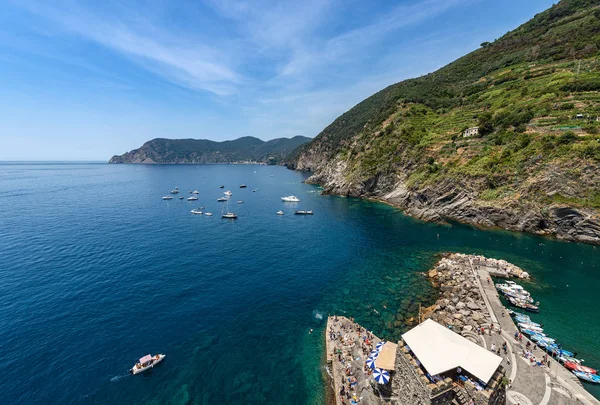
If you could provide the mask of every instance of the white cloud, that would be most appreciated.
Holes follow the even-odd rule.
[[[176,84],[195,90],[204,90],[220,95],[231,95],[237,91],[236,85],[245,79],[228,64],[229,56],[219,49],[206,43],[200,38],[176,36],[145,18],[138,15],[128,16],[100,15],[71,2],[59,6],[35,5],[27,4],[27,9],[36,14],[53,21],[66,31],[77,34],[86,39],[105,46],[130,58],[144,68],[155,73]]]

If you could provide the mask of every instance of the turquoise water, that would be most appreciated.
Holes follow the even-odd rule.
[[[323,326],[328,313],[348,314],[384,338],[395,339],[407,328],[406,322],[417,314],[419,303],[430,305],[437,294],[422,275],[444,250],[479,253],[512,261],[534,274],[535,282],[528,286],[535,298],[541,301],[542,312],[536,318],[545,324],[548,333],[587,360],[587,365],[600,367],[600,318],[596,301],[600,290],[599,249],[592,246],[566,243],[501,231],[481,231],[459,225],[448,227],[418,222],[385,205],[358,200],[319,195],[318,188],[301,183],[307,175],[271,166],[139,166],[95,164],[0,164],[0,341],[2,345],[0,400],[2,404],[42,403],[47,404],[238,404],[323,404]],[[160,352],[167,353],[166,361],[147,375],[131,377],[125,373],[139,356]],[[220,220],[219,184],[225,184],[243,204],[231,204],[229,209],[239,214],[238,221]],[[160,199],[177,185],[187,198],[187,190],[200,190],[199,202]],[[214,213],[213,217],[193,216],[189,210],[202,205]],[[280,202],[280,196],[296,194],[302,201],[294,205]],[[289,215],[296,209],[315,209],[314,217]],[[283,208],[285,216],[274,214]]]

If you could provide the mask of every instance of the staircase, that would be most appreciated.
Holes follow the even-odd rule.
[[[469,402],[468,395],[465,390],[461,387],[456,387],[455,390],[456,395],[455,396],[452,402],[453,404],[458,405],[468,405]]]

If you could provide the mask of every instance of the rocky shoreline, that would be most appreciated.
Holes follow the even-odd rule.
[[[541,207],[521,202],[511,203],[501,207],[486,203],[480,200],[464,185],[447,182],[416,191],[410,190],[404,182],[384,176],[377,177],[366,183],[356,186],[345,181],[339,181],[340,173],[332,178],[322,174],[314,174],[305,183],[323,186],[323,194],[346,196],[376,200],[401,209],[406,214],[425,221],[444,223],[455,221],[485,228],[497,228],[546,236],[555,237],[562,240],[600,245],[600,219],[594,210],[577,208],[562,204],[545,207]]]

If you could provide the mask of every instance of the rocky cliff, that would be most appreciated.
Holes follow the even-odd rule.
[[[425,220],[441,221],[454,220],[481,226],[496,227],[558,237],[567,240],[600,244],[600,40],[600,9],[596,0],[563,0],[514,31],[431,74],[395,84],[373,95],[338,118],[297,154],[287,167],[314,172],[308,182],[322,185],[326,193],[378,199],[402,208],[406,213]],[[476,127],[474,136],[464,130]]]

